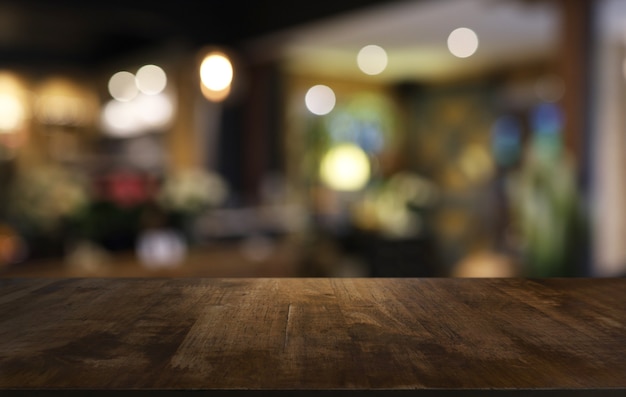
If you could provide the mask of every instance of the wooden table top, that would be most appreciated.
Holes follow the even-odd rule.
[[[0,395],[30,391],[104,390],[149,391],[193,390],[218,393],[260,391],[317,391],[380,393],[398,392],[408,395],[479,395],[462,393],[524,391],[535,393],[574,392],[566,395],[626,395],[626,279],[290,279],[0,279]]]

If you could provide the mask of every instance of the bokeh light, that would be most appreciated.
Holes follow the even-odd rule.
[[[467,146],[462,152],[458,162],[460,169],[471,182],[479,182],[488,178],[493,172],[493,161],[487,149],[481,145],[476,144],[475,143]]]
[[[550,103],[544,103],[538,105],[532,109],[531,120],[531,126],[535,134],[558,134],[561,132],[563,125],[563,118],[562,111],[558,105]]]
[[[359,67],[365,74],[372,75],[376,75],[382,73],[386,68],[388,61],[387,53],[382,47],[375,45],[367,45],[360,50],[357,57],[357,63]]]
[[[135,76],[131,73],[127,71],[120,71],[111,76],[108,83],[108,89],[111,96],[118,101],[126,102],[131,100],[137,96],[138,92]]]
[[[104,131],[109,135],[117,137],[126,137],[133,136],[140,132],[140,123],[134,111],[133,106],[119,101],[111,100],[104,105],[102,113],[102,120]]]
[[[455,56],[459,58],[467,58],[474,54],[478,48],[479,42],[478,38],[475,32],[468,28],[462,27],[456,29],[450,33],[447,42],[449,51]]]
[[[167,84],[167,76],[163,69],[158,66],[150,64],[142,66],[137,72],[135,78],[136,85],[141,92],[147,95],[155,95],[161,93],[165,88]]]
[[[0,72],[0,134],[7,133],[13,133],[20,129],[29,115],[26,98],[26,92],[19,78],[8,72]]]
[[[19,99],[19,98],[13,95],[5,93],[0,93],[0,133],[9,133],[14,131],[21,126],[25,117],[25,110],[23,104]]]
[[[353,144],[343,144],[331,148],[322,159],[320,170],[320,175],[323,183],[335,190],[346,191],[357,191],[363,188],[369,180],[370,176],[370,162],[365,152],[360,148]]]
[[[44,124],[61,125],[83,125],[86,121],[86,111],[84,101],[77,97],[57,95],[52,95],[40,97],[37,102],[36,115],[38,120]]]
[[[109,135],[116,137],[129,137],[138,135],[142,133],[166,127],[174,117],[175,108],[171,97],[163,93],[155,95],[147,95],[141,94],[131,101],[127,102],[123,102],[112,100],[105,104],[102,113],[102,121],[105,132]]]
[[[215,52],[216,53],[211,53],[205,57],[200,66],[200,77],[203,85],[210,90],[215,91],[221,91],[227,89],[231,84],[233,77],[233,68],[231,63],[227,56],[223,53]]]
[[[173,104],[170,98],[166,95],[162,94],[156,95],[141,95],[134,101],[137,114],[140,119],[143,126],[147,127],[161,127],[166,125],[170,121],[173,116],[174,110]]]
[[[142,265],[147,268],[154,269],[170,268],[178,266],[185,260],[187,253],[187,246],[183,237],[180,232],[168,229],[147,230],[139,236],[136,253]]]
[[[37,99],[34,110],[36,118],[43,124],[61,126],[82,126],[86,125],[93,120],[93,116],[97,105],[97,100],[91,95],[87,89],[72,80],[62,77],[53,77],[40,84],[37,90]]]
[[[107,102],[102,110],[101,120],[104,131],[109,135],[115,137],[131,137],[147,132],[159,130],[167,126],[174,117],[175,105],[171,92],[167,92],[167,76],[161,67],[151,64],[147,64],[138,69],[136,75],[126,71],[115,73],[109,81],[109,90],[114,100]]]
[[[318,115],[324,115],[330,113],[333,109],[336,102],[336,98],[334,92],[330,87],[323,85],[317,85],[310,88],[305,95],[305,103],[308,110],[312,113]]]

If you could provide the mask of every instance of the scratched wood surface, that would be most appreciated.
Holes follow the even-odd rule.
[[[416,389],[549,389],[572,390],[599,389],[626,390],[626,279],[552,279],[540,280],[500,279],[319,279],[0,279],[0,389],[286,389]]]

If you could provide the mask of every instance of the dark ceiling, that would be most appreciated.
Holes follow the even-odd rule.
[[[115,0],[0,0],[0,67],[13,64],[67,64],[90,67],[114,60],[137,51],[161,46],[170,42],[181,42],[191,46],[214,45],[225,45],[237,47],[249,39],[300,24],[362,8],[383,2],[379,0],[296,1],[278,0],[247,1],[241,0],[165,1]]]

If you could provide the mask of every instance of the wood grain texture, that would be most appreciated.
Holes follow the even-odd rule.
[[[593,390],[626,391],[626,279],[317,279],[0,279],[0,390],[38,389],[175,390],[415,390]]]

